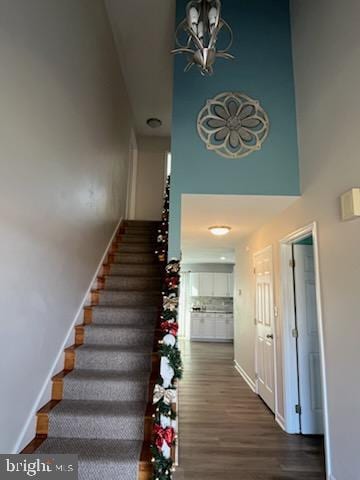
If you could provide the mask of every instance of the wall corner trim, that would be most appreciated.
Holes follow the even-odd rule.
[[[243,378],[253,392],[256,393],[256,387],[255,383],[242,367],[240,366],[236,360],[234,360],[235,368],[238,372]]]
[[[279,426],[286,432],[285,421],[285,419],[277,412],[276,411],[275,419]]]
[[[89,296],[93,288],[108,253],[111,247],[117,232],[124,219],[121,217],[114,230],[103,254],[99,262],[94,275],[85,294],[61,346],[52,365],[48,375],[31,410],[15,445],[11,453],[16,454],[26,446],[27,441],[26,436],[29,431],[32,422],[35,417],[36,413],[43,404],[50,400],[50,393],[48,399],[44,401],[47,390],[51,392],[51,388],[52,378],[57,372],[58,364],[70,338],[73,333],[74,328],[82,314],[84,307],[89,303]],[[33,438],[35,435],[35,431],[34,433]]]

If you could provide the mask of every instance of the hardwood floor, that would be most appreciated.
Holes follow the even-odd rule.
[[[325,480],[322,437],[307,437],[285,434],[275,422],[274,417],[261,400],[252,392],[233,366],[233,346],[229,344],[195,343],[185,342],[181,345],[184,364],[184,377],[181,383],[179,407],[180,415],[179,435],[180,439],[179,464],[175,480]]]

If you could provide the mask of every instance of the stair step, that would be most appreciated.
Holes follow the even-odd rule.
[[[118,246],[115,253],[117,254],[120,253],[137,253],[154,254],[156,247],[154,243],[137,243],[125,242],[121,242]]]
[[[158,292],[142,291],[128,291],[106,290],[101,290],[92,293],[92,300],[93,304],[102,305],[125,306],[155,306],[159,305],[160,301],[160,296]]]
[[[126,440],[144,440],[144,415],[146,408],[146,402],[93,401],[75,400],[62,400],[51,411],[47,413],[49,420],[49,427],[48,434],[50,437],[65,438],[94,438]],[[145,422],[151,422],[151,414],[149,418],[145,417]]]
[[[159,275],[160,269],[159,264],[147,264],[143,265],[139,264],[130,264],[125,262],[120,264],[112,264],[109,269],[109,274],[113,275],[117,275],[136,276],[136,277],[143,276],[155,276]]]
[[[150,253],[140,253],[132,252],[134,253],[129,253],[123,252],[125,253],[118,253],[114,254],[114,263],[140,264],[156,264],[158,261],[157,257],[154,252]]]
[[[157,227],[160,225],[161,221],[159,220],[155,221],[151,220],[125,220],[123,223],[123,225],[128,226],[150,226]]]
[[[154,326],[159,314],[157,307],[131,307],[133,308],[125,307],[99,306],[85,308],[85,323],[102,324],[127,325],[150,325]]]
[[[114,345],[128,347],[136,347],[136,346],[148,348],[152,345],[154,338],[154,329],[147,326],[132,326],[110,325],[105,324],[101,325],[91,324],[93,325],[82,326],[78,327],[84,331],[84,344],[101,345]]]
[[[150,276],[146,277],[141,277],[121,275],[109,275],[105,277],[105,288],[113,290],[149,290],[153,291],[157,288],[158,290],[161,289],[161,277],[154,277]]]
[[[136,471],[134,471],[134,463],[143,473],[143,468],[147,468],[144,461],[137,464],[142,447],[142,441],[88,439],[56,438],[48,438],[42,444],[37,452],[40,454],[51,454],[55,452],[63,454],[77,454],[79,461],[79,480],[119,479],[125,479],[136,478]],[[151,478],[150,470],[145,477],[139,470],[138,480],[147,480]]]
[[[96,370],[114,370],[123,372],[137,371],[139,370],[150,371],[153,359],[151,355],[152,345],[148,348],[144,347],[140,349],[139,347],[121,347],[110,345],[93,345],[87,344],[75,349],[68,348],[67,352],[70,358],[64,368],[70,370],[73,368]],[[71,357],[73,355],[73,363],[71,366]]]
[[[156,241],[156,235],[152,234],[146,235],[134,235],[122,233],[123,234],[119,234],[116,238],[116,243],[136,244],[147,245],[151,245],[155,246],[157,242]]]
[[[159,228],[149,227],[151,228],[145,227],[134,227],[130,226],[132,227],[126,227],[118,233],[121,234],[123,233],[127,235],[148,236],[153,236],[153,238],[155,238],[159,232],[158,233]]]
[[[141,371],[125,372],[111,371],[85,370],[75,369],[63,378],[63,399],[72,400],[124,401],[132,401],[147,402],[149,398],[149,373]]]

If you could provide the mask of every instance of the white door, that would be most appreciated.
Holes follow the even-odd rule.
[[[202,296],[213,296],[213,294],[214,274],[210,273],[200,273],[199,276],[199,295]]]
[[[257,390],[258,393],[273,412],[275,408],[274,361],[274,329],[273,284],[272,249],[270,247],[254,256],[256,286],[256,356]]]
[[[312,245],[294,245],[294,255],[295,265],[294,272],[297,328],[298,332],[297,344],[298,352],[299,394],[299,399],[301,410],[300,419],[301,433],[306,434],[324,434],[324,429],[323,422],[320,351],[316,303],[316,294],[313,249]]]
[[[228,296],[228,277],[226,273],[214,273],[213,276],[214,281],[213,294],[216,297],[224,297]]]

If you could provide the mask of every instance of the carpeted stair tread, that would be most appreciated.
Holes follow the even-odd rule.
[[[99,439],[47,438],[37,452],[45,454],[57,453],[62,454],[77,454],[79,457],[79,480],[137,480],[137,464],[139,459],[142,446],[142,442],[138,441]]]
[[[157,260],[154,253],[147,253],[127,252],[122,253],[116,253],[114,256],[114,264],[120,263],[137,264],[149,265],[153,265],[157,264]]]
[[[117,263],[111,264],[110,270],[110,274],[120,275],[137,276],[153,276],[160,273],[159,266],[156,264],[144,264],[146,265],[138,264],[129,264],[125,262],[115,264]]]
[[[138,253],[153,254],[156,248],[153,244],[149,243],[126,243],[122,242],[118,247],[116,253],[116,254],[121,253]]]
[[[132,346],[130,345],[148,345],[153,342],[154,334],[153,325],[123,325],[103,324],[101,325],[91,324],[84,327],[84,344],[102,345]]]
[[[146,402],[126,401],[128,402],[110,401],[68,400],[62,400],[56,407],[49,412],[49,436],[54,437],[77,438],[99,438],[133,440],[139,440],[143,439],[144,431],[144,417],[146,406]]]
[[[155,290],[155,286],[156,287],[160,288],[161,284],[161,278],[158,276],[149,276],[145,277],[141,276],[136,276],[122,275],[110,274],[105,276],[105,285],[107,289],[117,290],[120,289],[125,291],[138,290],[144,290],[148,291]]]
[[[96,306],[92,307],[92,324],[101,325],[105,324],[122,325],[149,325],[154,326],[158,313],[158,307],[154,306],[132,307],[120,306],[116,307],[116,306],[109,305],[107,306]]]
[[[151,365],[151,355],[152,345],[132,346],[123,346],[119,347],[114,345],[88,345],[87,344],[76,349],[76,359],[75,368],[83,369],[87,369],[127,371],[136,371],[142,369],[145,371],[150,371]]]
[[[63,398],[70,400],[94,400],[117,401],[147,401],[148,397],[148,392],[149,372],[140,371],[124,372],[113,371],[85,370],[75,369],[64,377]]]
[[[135,290],[127,291],[105,289],[100,291],[99,292],[99,305],[129,306],[128,307],[140,305],[149,305],[153,306],[158,305],[160,301],[160,297],[159,292],[140,291]]]

